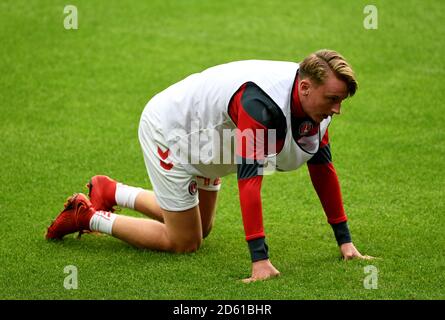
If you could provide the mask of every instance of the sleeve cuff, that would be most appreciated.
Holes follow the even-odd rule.
[[[350,233],[347,222],[346,221],[336,224],[331,224],[332,229],[333,229],[336,240],[339,246],[345,243],[349,243],[352,242],[351,236]]]
[[[268,247],[265,241],[265,240],[264,236],[263,238],[259,238],[251,240],[248,241],[248,245],[251,257],[252,262],[269,259],[268,252]]]

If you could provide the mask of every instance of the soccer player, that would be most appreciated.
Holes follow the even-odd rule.
[[[279,275],[279,271],[270,263],[262,216],[261,185],[268,168],[283,171],[294,170],[307,163],[312,183],[317,193],[342,255],[344,259],[360,258],[367,259],[372,257],[361,255],[352,242],[343,205],[339,182],[332,162],[328,132],[328,127],[334,115],[340,114],[342,101],[356,93],[357,82],[352,68],[340,54],[331,50],[321,50],[307,56],[300,64],[291,62],[250,60],[223,64],[192,75],[157,94],[147,104],[142,114],[139,127],[139,137],[147,169],[154,191],[145,190],[120,183],[106,176],[94,176],[89,183],[89,198],[82,194],[76,194],[69,198],[64,209],[47,230],[46,239],[60,239],[67,234],[75,232],[96,231],[112,235],[136,247],[173,252],[194,252],[212,229],[221,176],[237,172],[242,219],[252,263],[251,275],[245,282],[267,279]],[[136,218],[115,214],[112,209],[116,205],[136,210],[154,219]],[[297,193],[290,190],[289,198]]]

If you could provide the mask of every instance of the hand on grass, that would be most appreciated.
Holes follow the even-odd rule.
[[[350,243],[345,243],[340,246],[340,250],[343,258],[344,260],[359,259],[366,260],[370,260],[374,259],[374,257],[366,255],[362,255],[355,247],[353,243],[352,242]]]
[[[266,280],[280,275],[280,273],[271,263],[269,259],[265,260],[263,260],[257,261],[252,263],[252,273],[251,277],[241,280],[245,283],[248,283],[261,280]]]

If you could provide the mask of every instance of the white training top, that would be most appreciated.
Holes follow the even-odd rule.
[[[279,106],[286,118],[287,124],[287,133],[283,149],[276,155],[268,156],[268,162],[274,164],[279,170],[287,171],[296,169],[308,161],[318,150],[320,142],[331,120],[331,116],[321,122],[319,135],[312,137],[310,141],[304,141],[305,147],[301,147],[302,143],[297,144],[292,137],[291,122],[291,94],[299,64],[290,62],[255,60],[248,60],[229,63],[212,67],[200,73],[193,74],[166,89],[153,97],[146,106],[142,115],[142,120],[149,123],[163,139],[166,148],[171,150],[171,157],[175,163],[181,163],[190,174],[208,177],[219,177],[235,172],[237,168],[235,161],[235,141],[233,131],[236,127],[228,113],[228,108],[231,98],[242,85],[247,82],[253,82],[258,86]]]

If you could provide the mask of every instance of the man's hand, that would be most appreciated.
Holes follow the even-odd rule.
[[[352,242],[350,243],[345,243],[340,246],[340,250],[343,258],[345,260],[358,259],[369,260],[374,259],[374,257],[366,255],[362,255],[355,247]]]
[[[265,280],[270,278],[275,277],[280,275],[280,273],[271,263],[269,259],[265,260],[263,260],[257,261],[252,263],[252,277],[241,280],[245,283],[248,283],[260,280]]]

